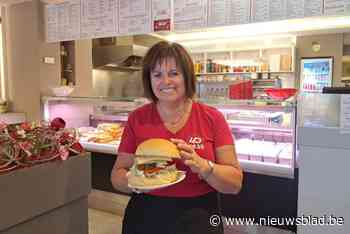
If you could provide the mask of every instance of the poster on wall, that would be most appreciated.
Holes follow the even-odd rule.
[[[286,19],[286,13],[287,9],[286,6],[287,4],[286,0],[270,0],[269,3],[269,20],[273,21],[274,20],[281,20]]]
[[[215,0],[213,0],[208,2],[208,26],[220,26],[228,24],[227,20],[229,16],[230,12],[228,9],[229,4],[229,1]]]
[[[172,18],[173,20],[172,13],[172,8],[173,8],[172,4],[172,0],[152,0],[152,22],[153,32],[164,31],[170,31],[172,28]]]
[[[46,41],[49,42],[66,41],[71,40],[75,40],[80,38],[80,0],[73,0],[57,4],[50,4],[45,6],[46,30]]]
[[[213,0],[208,2],[208,26],[220,26],[227,25],[244,24],[250,22],[250,1],[242,0],[224,0],[226,1],[218,0]]]
[[[81,38],[94,38],[114,36],[118,33],[117,22],[117,16],[118,14],[117,9],[118,0],[82,0],[81,23]]]
[[[208,4],[207,0],[173,0],[174,4],[174,30],[176,31],[193,30],[191,29],[205,28],[207,25],[207,10]]]
[[[318,16],[322,16],[323,14],[323,0],[304,0],[304,17]]]
[[[228,8],[231,13],[232,14],[229,14],[228,24],[234,25],[235,24],[245,24],[250,22],[251,14],[251,1],[241,0],[231,0],[229,1],[230,5],[229,4]]]
[[[300,86],[301,92],[317,93],[321,93],[324,87],[329,87],[332,85],[333,61],[333,57],[327,57],[323,58],[301,58],[300,82]]]
[[[45,6],[44,15],[45,13],[45,26],[46,42],[55,42],[59,41],[58,36],[58,8],[56,5],[52,4]]]
[[[252,0],[252,21],[255,22],[261,22],[268,21],[270,20],[270,16],[269,10],[270,12],[269,0]]]
[[[303,18],[304,16],[304,0],[287,0],[286,5],[286,18],[290,19],[297,18]]]
[[[75,40],[80,38],[80,11],[81,9],[80,0],[70,0],[69,2],[65,2],[60,4],[58,4],[58,30],[59,40],[62,41]]]
[[[119,34],[126,35],[133,35],[150,33],[152,31],[151,18],[151,6],[152,8],[151,0],[119,0]]]
[[[287,0],[287,11],[286,9],[288,19],[297,18],[309,17],[314,16],[322,16],[323,14],[323,0]]]
[[[324,0],[324,14],[327,15],[343,15],[349,13],[350,13],[350,0]]]

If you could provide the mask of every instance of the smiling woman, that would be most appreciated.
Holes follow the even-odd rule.
[[[144,86],[145,96],[149,98],[151,102],[130,113],[118,150],[118,156],[111,174],[111,180],[114,187],[120,191],[133,193],[125,211],[122,233],[127,234],[135,233],[142,234],[150,233],[157,234],[165,234],[184,233],[183,227],[186,226],[188,233],[198,233],[199,230],[186,224],[188,219],[205,227],[202,233],[223,234],[223,226],[208,227],[208,222],[210,215],[220,213],[217,192],[237,194],[242,187],[242,172],[234,148],[234,141],[228,125],[221,112],[194,99],[196,78],[194,72],[193,62],[187,51],[180,44],[162,41],[152,46],[143,59],[142,75]],[[139,146],[155,139],[168,140],[174,144],[179,152],[180,158],[175,159],[172,168],[182,172],[176,175],[178,183],[166,183],[166,187],[147,187],[147,191],[141,191],[133,186],[129,186],[132,181],[128,175],[133,172],[134,162],[138,164],[137,150]],[[152,176],[162,172],[158,171],[152,171]],[[155,149],[159,148],[158,144],[151,147]],[[163,215],[165,210],[168,215]]]

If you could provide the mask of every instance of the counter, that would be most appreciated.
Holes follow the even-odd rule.
[[[198,101],[213,106],[222,112],[230,127],[234,138],[238,158],[244,171],[256,174],[275,176],[279,177],[294,178],[295,158],[295,145],[296,105],[293,100],[287,102],[251,100],[209,99],[199,99]],[[49,120],[55,117],[60,117],[66,120],[68,127],[84,127],[88,126],[95,127],[100,123],[118,123],[123,126],[127,120],[128,113],[138,107],[144,104],[143,100],[117,99],[119,98],[87,97],[43,97],[44,113],[44,119]],[[113,145],[88,142],[81,141],[82,145],[89,151],[115,155],[117,151],[118,144]]]
[[[300,122],[298,130],[298,136],[299,158],[298,162],[299,168],[298,201],[298,216],[326,217],[327,225],[302,225],[298,226],[298,234],[308,234],[315,233],[322,234],[331,233],[344,234],[349,233],[350,225],[346,220],[350,220],[350,208],[349,204],[350,187],[347,186],[350,175],[349,164],[350,166],[350,134],[345,132],[340,126],[340,117],[341,113],[340,102],[340,95],[326,94],[322,94],[305,96],[301,103],[305,106],[317,103],[318,105],[311,106],[307,109],[301,111]],[[334,216],[332,221],[342,222],[342,225],[335,224],[331,225],[328,224],[330,216]]]
[[[0,121],[4,122],[8,124],[14,124],[21,123],[26,121],[26,117],[24,113],[17,113],[9,112],[7,113],[0,113]]]
[[[295,137],[296,133],[296,105],[295,100],[284,102],[272,101],[246,100],[202,99],[200,101],[212,106],[222,112],[230,127],[234,137],[239,161],[244,171],[244,182],[242,192],[238,195],[221,195],[222,209],[223,215],[234,217],[297,217],[297,194],[298,172],[296,165]],[[49,120],[56,117],[60,117],[66,120],[68,126],[78,128],[86,126],[96,127],[100,123],[117,123],[121,125],[125,124],[129,112],[144,104],[143,100],[129,100],[114,98],[68,97],[64,98],[54,97],[44,97],[42,101],[44,106],[44,119]],[[100,190],[117,193],[110,183],[110,173],[117,157],[117,150],[118,144],[113,145],[88,142],[84,141],[83,145],[87,150],[92,151],[91,163],[92,167],[92,188]],[[295,230],[295,226],[284,226],[284,228]]]

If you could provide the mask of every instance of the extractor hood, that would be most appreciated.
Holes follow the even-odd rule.
[[[136,71],[141,70],[142,60],[148,49],[148,48],[140,45],[133,44],[129,45],[111,45],[97,46],[92,48],[93,68],[96,69],[104,69],[122,71]]]

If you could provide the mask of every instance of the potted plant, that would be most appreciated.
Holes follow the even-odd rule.
[[[24,123],[17,125],[7,125],[0,122],[0,218],[0,234],[23,233],[75,233],[88,233],[87,196],[91,189],[91,182],[90,159],[79,143],[74,129],[66,129],[64,119],[57,118],[50,122]],[[74,216],[74,222],[70,219]]]

